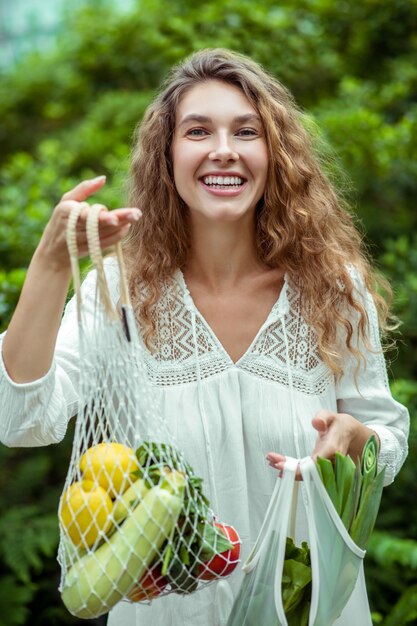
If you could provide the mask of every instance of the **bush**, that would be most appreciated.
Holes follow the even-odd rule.
[[[3,73],[0,85],[0,213],[3,219],[0,234],[0,328],[6,327],[16,303],[30,258],[56,201],[82,178],[106,173],[109,181],[96,199],[112,208],[125,204],[124,186],[133,129],[170,66],[197,48],[225,46],[252,56],[286,84],[309,115],[307,123],[319,125],[322,139],[330,143],[330,168],[337,172],[339,162],[352,182],[349,198],[366,234],[366,240],[377,264],[392,283],[396,298],[396,311],[403,321],[398,354],[391,354],[390,372],[394,394],[412,409],[411,450],[416,445],[417,299],[416,213],[417,165],[414,152],[417,136],[417,86],[416,47],[417,5],[406,0],[348,3],[343,0],[286,0],[278,5],[274,0],[254,4],[253,0],[195,1],[142,0],[129,14],[119,14],[108,2],[70,15],[65,34],[54,52],[25,58],[13,71]],[[69,458],[71,430],[62,446],[29,451],[0,449],[3,472],[0,478],[0,504],[5,512],[0,522],[0,605],[8,625],[80,623],[65,612],[56,591],[59,575],[54,555],[57,542],[56,510]],[[412,455],[394,484],[385,491],[377,528],[367,557],[368,585],[376,623],[386,626],[414,621],[416,597],[415,541],[417,526],[413,496],[416,475]]]

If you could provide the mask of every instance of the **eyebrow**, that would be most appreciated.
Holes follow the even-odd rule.
[[[187,123],[191,121],[195,121],[203,123],[208,123],[213,122],[211,118],[203,115],[191,113],[191,114],[186,115],[180,123],[179,126],[182,126]],[[261,122],[260,118],[257,114],[249,113],[244,115],[236,116],[233,120],[233,122],[244,123],[252,121]]]

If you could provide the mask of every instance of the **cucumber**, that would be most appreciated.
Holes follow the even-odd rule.
[[[66,576],[61,594],[63,602],[70,613],[80,618],[90,618],[97,617],[106,613],[121,600],[140,579],[157,556],[162,545],[170,535],[182,510],[185,479],[181,472],[172,472],[172,480],[166,475],[162,484],[152,488],[115,533],[95,551],[87,554],[71,567]]]

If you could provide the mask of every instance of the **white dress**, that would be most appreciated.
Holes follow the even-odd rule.
[[[361,367],[355,384],[353,363],[347,363],[344,375],[338,384],[319,356],[314,334],[301,317],[299,293],[288,277],[276,303],[245,354],[234,364],[195,306],[185,284],[182,274],[178,271],[172,284],[168,285],[158,308],[158,348],[149,358],[151,378],[174,436],[196,474],[204,478],[204,489],[219,519],[237,528],[243,543],[242,560],[246,558],[255,541],[278,475],[268,465],[264,457],[271,450],[301,459],[313,451],[317,434],[311,425],[312,417],[321,409],[349,413],[377,432],[381,441],[380,465],[386,466],[386,484],[391,483],[406,458],[409,418],[407,410],[392,398],[379,342],[375,307],[369,295],[364,294],[369,318],[369,338],[376,351],[366,352],[366,368]],[[78,333],[74,300],[68,304],[59,334],[53,367],[42,379],[26,384],[16,384],[9,377],[2,363],[0,374],[0,440],[8,446],[38,446],[58,442],[64,437],[68,420],[77,411]],[[122,602],[110,612],[108,626],[224,626],[242,578],[240,570],[227,579],[188,596],[169,595],[147,606]],[[372,626],[362,571],[355,589],[342,615],[336,622],[336,626]],[[95,291],[95,276],[92,272],[83,284],[83,305],[92,310]],[[118,271],[115,263],[111,258],[107,263],[107,273],[114,302],[118,301]],[[306,523],[300,514],[296,530],[296,540],[306,539]]]

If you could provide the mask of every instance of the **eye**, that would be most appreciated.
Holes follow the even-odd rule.
[[[188,136],[196,138],[200,138],[206,136],[208,133],[205,129],[201,128],[191,128],[193,129],[189,129],[186,133],[186,136]]]
[[[250,137],[255,137],[259,135],[258,131],[254,129],[250,128],[243,128],[236,132],[237,136],[252,138]]]

